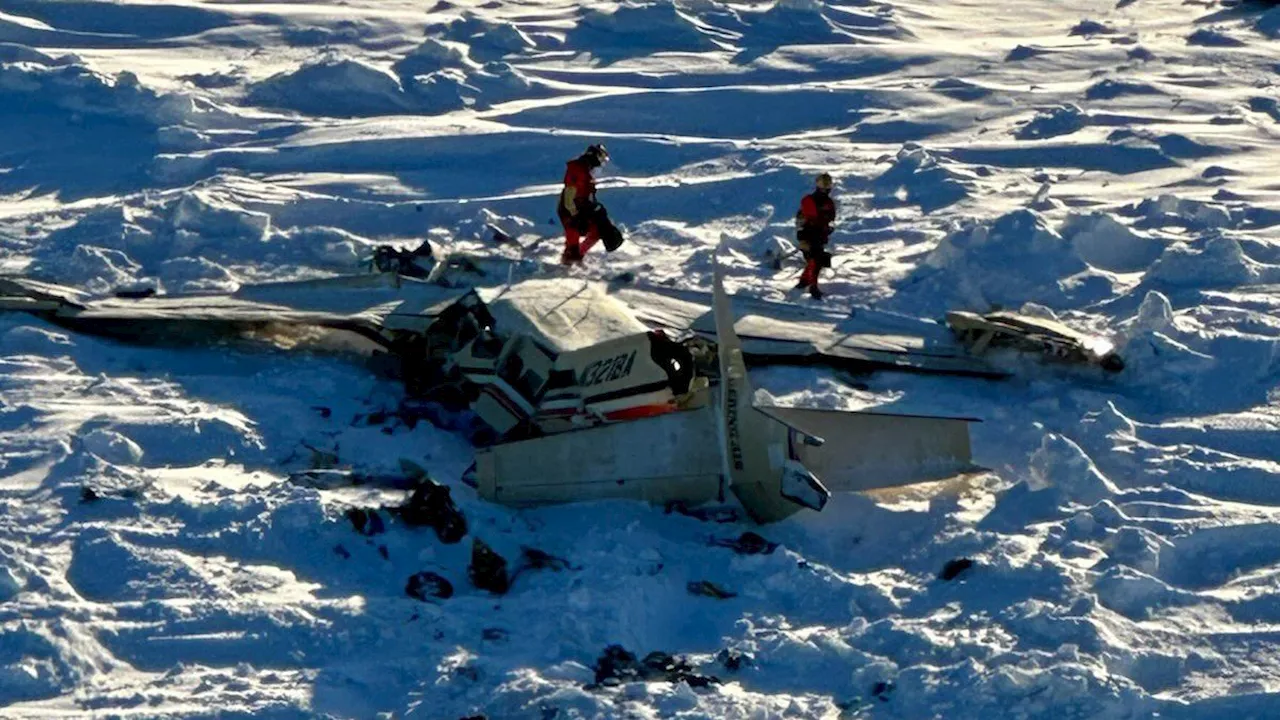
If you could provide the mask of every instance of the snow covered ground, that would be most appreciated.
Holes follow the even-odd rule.
[[[459,480],[472,451],[456,433],[377,421],[401,390],[340,356],[245,347],[138,348],[75,335],[16,314],[0,319],[0,717],[23,717],[824,718],[1275,717],[1280,703],[1280,208],[1280,7],[1176,0],[966,0],[594,3],[353,0],[338,2],[7,0],[0,5],[0,243],[3,268],[102,293],[140,283],[176,292],[354,271],[377,242],[483,250],[489,223],[539,243],[535,258],[553,262],[559,250],[551,210],[565,160],[599,140],[613,153],[600,194],[631,239],[618,253],[589,255],[584,273],[603,278],[625,271],[676,287],[708,288],[714,244],[729,233],[731,290],[781,301],[799,271],[763,268],[755,253],[788,228],[814,173],[832,171],[842,209],[826,307],[939,318],[947,310],[1023,306],[1117,338],[1129,367],[1115,378],[1004,357],[1016,377],[1004,382],[769,369],[754,378],[777,402],[975,415],[975,459],[992,471],[933,487],[836,499],[826,511],[757,530],[782,548],[746,557],[707,543],[749,530],[621,502],[516,512],[483,504]],[[525,545],[568,559],[572,568],[522,573],[503,598],[472,588],[465,574],[470,547],[394,524],[373,538],[355,532],[345,510],[399,502],[401,492],[302,488],[284,478],[329,453],[342,465],[379,473],[410,457],[452,488],[472,532],[513,561]],[[682,655],[721,684],[701,689],[659,681],[590,690],[593,664],[608,645]],[[449,578],[454,596],[429,603],[405,597],[406,578],[422,570]],[[687,584],[706,580],[737,594],[724,600],[689,594]],[[975,564],[948,582],[938,572],[958,557]]]

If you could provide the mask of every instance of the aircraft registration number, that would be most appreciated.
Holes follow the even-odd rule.
[[[588,364],[582,371],[580,382],[581,387],[589,387],[620,379],[630,375],[634,365],[637,351],[633,351]]]

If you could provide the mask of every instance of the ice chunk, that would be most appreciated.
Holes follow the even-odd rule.
[[[1033,119],[1014,133],[1017,138],[1026,140],[1033,139],[1044,139],[1073,133],[1087,126],[1089,119],[1086,113],[1078,106],[1074,104],[1067,104],[1041,112]]]
[[[1137,619],[1146,619],[1153,610],[1176,603],[1186,594],[1180,593],[1162,581],[1143,572],[1122,565],[1118,565],[1108,570],[1099,578],[1094,587],[1100,602],[1105,606],[1130,618]]]
[[[264,240],[271,225],[270,216],[265,213],[246,210],[204,191],[194,190],[183,194],[172,210],[170,221],[174,230],[185,230],[207,238],[241,238]]]
[[[1113,34],[1117,32],[1114,28],[1103,23],[1089,19],[1082,20],[1070,30],[1069,35],[1074,36],[1089,36],[1097,34]]]
[[[1131,321],[1130,334],[1135,336],[1139,333],[1158,332],[1167,332],[1174,329],[1174,318],[1172,306],[1168,297],[1157,291],[1148,291],[1139,307],[1137,314]]]
[[[536,44],[528,35],[511,23],[503,23],[492,24],[473,40],[472,46],[501,51],[505,54],[524,52],[536,48]]]
[[[12,599],[22,590],[23,586],[21,582],[9,567],[0,566],[0,603],[5,602]]]
[[[1144,95],[1161,94],[1160,90],[1151,84],[1107,78],[1089,87],[1085,93],[1085,98],[1089,100],[1109,100],[1131,95]]]
[[[1138,234],[1106,213],[1095,213],[1088,215],[1071,215],[1063,225],[1062,234],[1072,245],[1077,255],[1092,266],[1102,269],[1119,272],[1131,272],[1145,269],[1159,257],[1164,248],[1164,243],[1156,239]]]
[[[33,264],[30,272],[33,277],[47,278],[53,281],[78,285],[92,294],[105,294],[115,287],[134,282],[141,266],[121,251],[86,244],[74,246],[69,259],[64,255],[50,253],[47,257],[42,257]]]
[[[470,79],[471,84],[479,85],[486,94],[493,93],[493,97],[484,99],[494,101],[504,98],[506,94],[520,94],[531,89],[532,85],[528,78],[506,62],[491,62],[485,64],[480,72],[473,74]]]
[[[1056,321],[1058,320],[1058,315],[1049,307],[1033,302],[1029,302],[1023,304],[1019,311],[1023,314],[1032,317]]]
[[[366,239],[338,228],[323,226],[312,226],[290,228],[280,233],[280,237],[295,245],[301,254],[312,257],[319,263],[349,268],[355,267],[367,250],[374,244]]]
[[[1166,194],[1147,199],[1131,209],[1132,213],[1144,218],[1148,224],[1157,226],[1170,225],[1179,225],[1197,229],[1225,228],[1231,226],[1231,217],[1228,211],[1220,206]]]
[[[1136,440],[1137,427],[1133,421],[1122,413],[1115,405],[1113,401],[1108,400],[1104,409],[1100,411],[1086,414],[1081,423],[1083,431],[1113,439],[1123,439],[1131,442]]]
[[[155,127],[180,123],[192,117],[194,106],[190,96],[160,94],[142,85],[134,73],[124,72],[114,76],[104,75],[66,57],[45,65],[43,57],[33,62],[0,62],[0,99],[8,105],[22,107],[26,110],[56,110],[66,113],[123,118],[142,122]],[[26,52],[10,46],[9,54],[16,57],[27,56]]]
[[[337,55],[327,55],[295,69],[275,75],[252,85],[248,95],[249,102],[262,106],[282,108],[320,116],[353,117],[402,112],[410,109],[399,79],[390,72],[366,63]]]
[[[56,66],[78,64],[82,63],[81,59],[74,55],[64,55],[56,58],[29,46],[15,43],[0,43],[0,63],[33,63],[48,66]]]
[[[1244,41],[1226,34],[1221,28],[1199,28],[1187,37],[1188,44],[1210,47],[1240,47],[1246,45]]]
[[[1149,575],[1158,575],[1160,564],[1160,556],[1163,548],[1173,547],[1170,543],[1149,530],[1138,527],[1128,526],[1121,528],[1106,540],[1103,547],[1108,556],[1099,564],[1099,569],[1120,565],[1133,568]]]
[[[448,68],[467,68],[472,65],[468,59],[465,47],[443,41],[436,38],[427,38],[424,42],[392,66],[393,71],[403,79],[427,74]]]
[[[188,152],[203,149],[210,145],[209,137],[195,129],[179,125],[170,125],[162,127],[157,130],[157,141],[164,149],[179,152]]]
[[[924,148],[912,142],[903,146],[896,155],[892,166],[871,182],[877,203],[882,205],[907,204],[918,204],[924,212],[929,212],[949,206],[969,196],[969,189],[961,174],[945,166],[933,155]]]
[[[1032,455],[1030,468],[1033,486],[1042,488],[1053,487],[1062,492],[1065,497],[1081,503],[1092,504],[1117,493],[1118,489],[1107,477],[1100,472],[1085,452],[1073,441],[1061,435],[1050,433],[1044,437],[1040,448]]]
[[[414,76],[406,82],[406,89],[413,97],[416,104],[421,108],[439,112],[460,108],[474,103],[476,96],[480,94],[480,89],[469,84],[467,74],[458,68],[448,68],[425,75]]]
[[[1088,268],[1071,250],[1070,244],[1051,228],[1043,216],[1029,209],[1020,209],[1007,214],[990,223],[971,223],[948,235],[925,259],[918,276],[934,271],[943,271],[932,282],[952,284],[961,296],[960,301],[973,307],[993,305],[1016,306],[1026,302],[1058,302],[1071,286],[1065,279],[1082,273]],[[1086,282],[1080,286],[1083,291],[1092,291]]]
[[[215,291],[232,292],[238,287],[238,282],[234,275],[224,267],[203,257],[185,257],[171,259],[161,264],[158,275],[169,291],[178,292]]]
[[[1229,287],[1256,281],[1261,273],[1253,261],[1246,257],[1239,242],[1231,237],[1219,235],[1211,238],[1198,249],[1188,243],[1178,243],[1166,249],[1148,272],[1147,279],[1173,286],[1196,287]]]
[[[494,21],[468,13],[464,17],[456,19],[444,26],[438,25],[427,28],[429,33],[440,32],[448,39],[462,43],[469,47],[470,53],[481,59],[499,59],[508,55],[522,53],[536,48],[536,44],[532,38],[514,24],[508,22]]]
[[[700,52],[719,48],[693,19],[686,15],[670,0],[647,4],[625,3],[610,12],[592,8],[583,14],[577,26],[566,34],[566,45],[606,57],[646,54],[654,50]]]
[[[120,465],[135,465],[143,459],[143,452],[140,446],[129,438],[117,432],[103,428],[91,430],[80,438],[81,446],[87,451],[110,463]]]

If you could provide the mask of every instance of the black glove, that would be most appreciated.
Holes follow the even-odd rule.
[[[589,199],[576,200],[576,212],[573,216],[574,227],[580,232],[586,232],[596,217],[600,205]]]

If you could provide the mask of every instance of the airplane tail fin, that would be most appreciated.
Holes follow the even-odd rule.
[[[783,519],[806,507],[820,511],[830,497],[830,492],[796,457],[795,442],[813,441],[806,436],[755,409],[752,404],[753,392],[746,369],[740,341],[736,333],[729,298],[723,287],[723,271],[718,260],[724,245],[723,239],[715,258],[713,278],[713,304],[720,369],[720,385],[721,435],[725,476],[730,479],[730,487],[753,520],[762,524]]]

